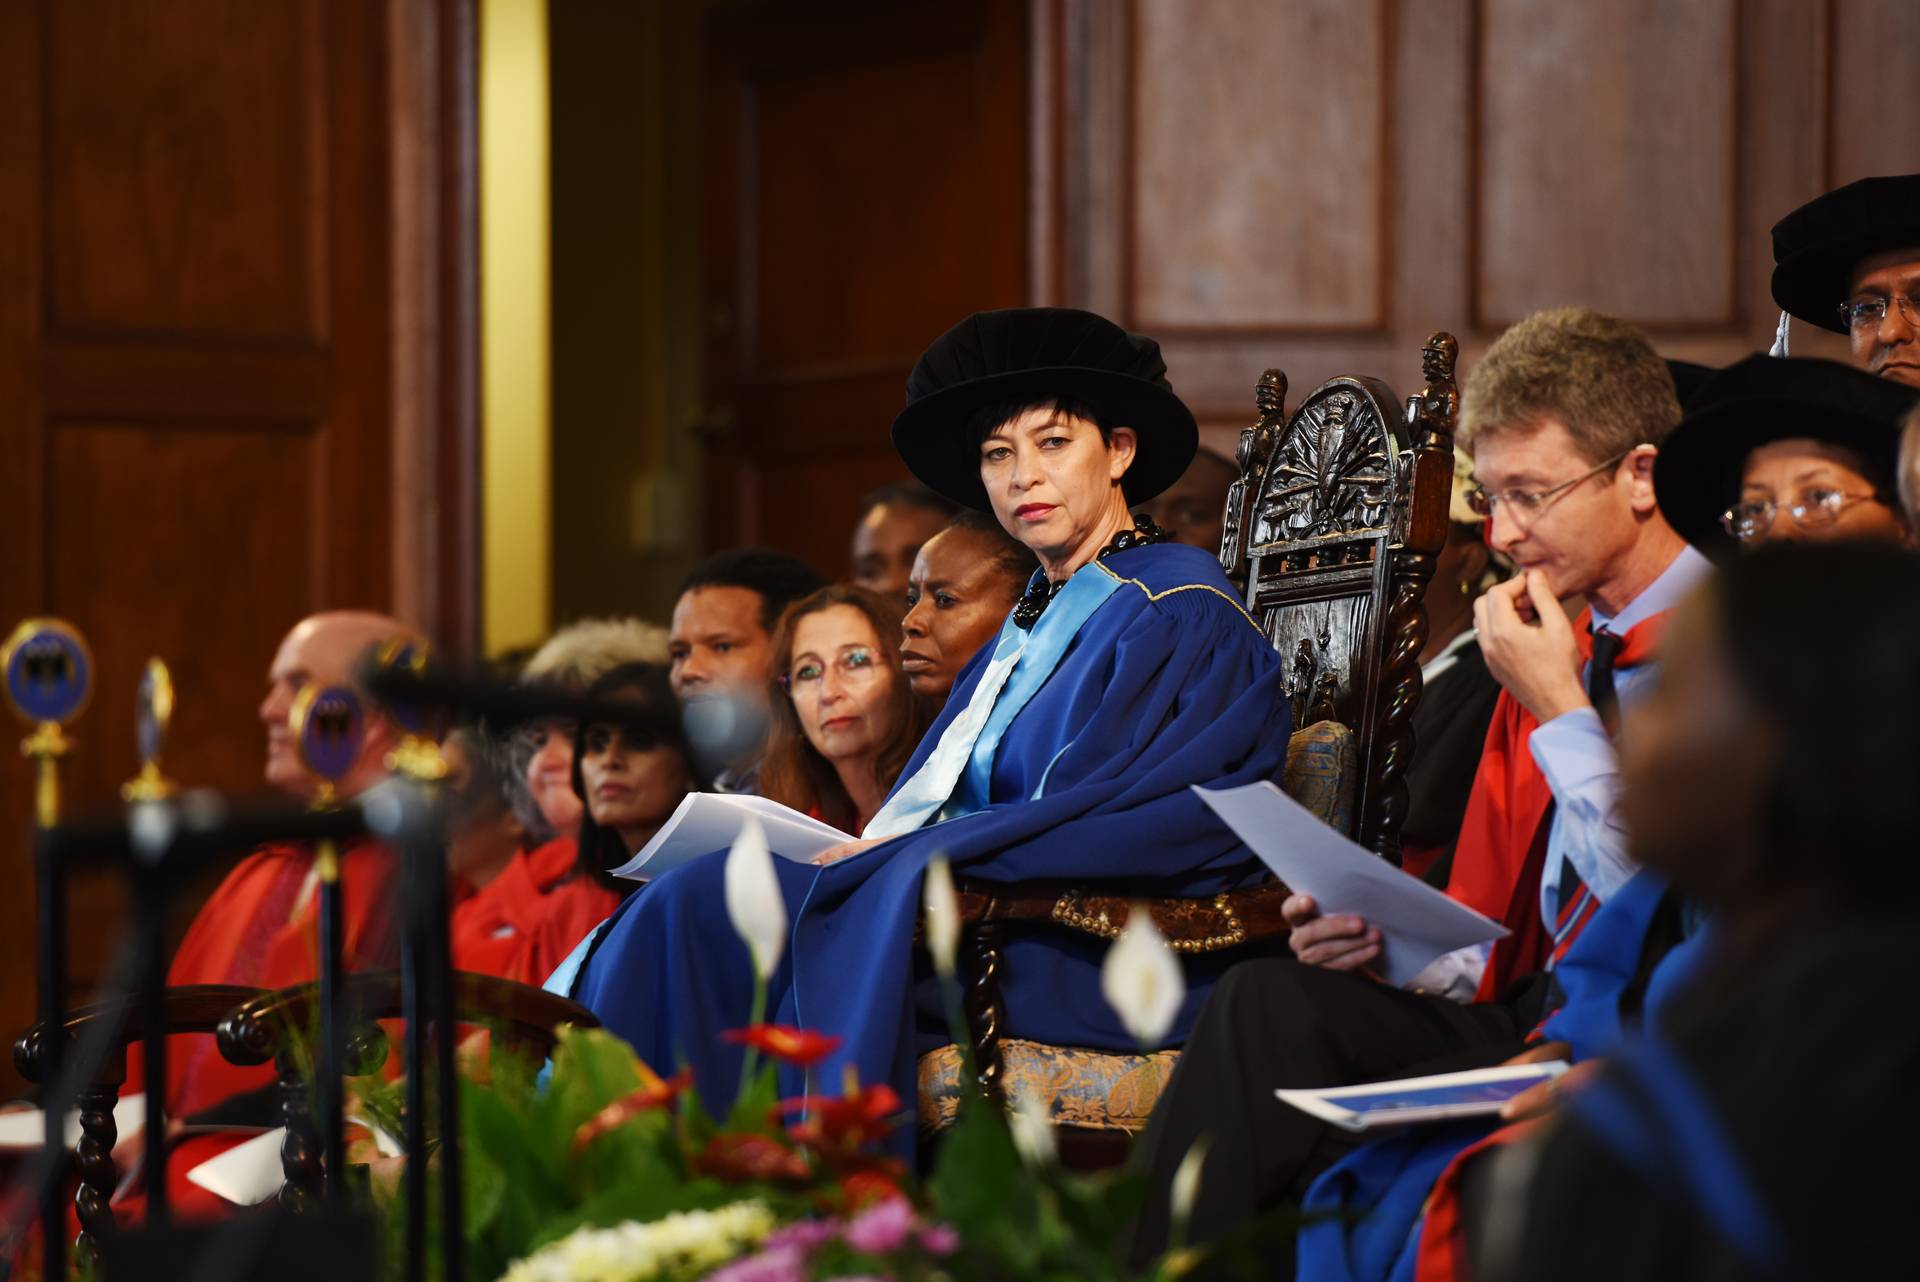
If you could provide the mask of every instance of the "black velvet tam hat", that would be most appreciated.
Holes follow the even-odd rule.
[[[1746,460],[1752,449],[1774,441],[1803,438],[1845,448],[1861,456],[1876,483],[1890,485],[1896,472],[1901,418],[1920,398],[1916,389],[1830,361],[1756,354],[1713,374],[1689,401],[1687,414],[1659,450],[1653,475],[1661,513],[1684,539],[1712,557],[1725,557],[1735,546],[1718,518],[1738,499]]]
[[[1870,255],[1907,248],[1920,248],[1920,174],[1864,178],[1816,198],[1785,216],[1771,230],[1776,267],[1771,278],[1772,297],[1783,310],[1805,322],[1839,333],[1848,332],[1839,312],[1848,297],[1856,264]]]
[[[1162,492],[1180,477],[1195,455],[1199,439],[1193,415],[1172,391],[1158,344],[1087,311],[1059,308],[1023,308],[974,313],[933,342],[906,380],[907,404],[891,425],[892,443],[907,466],[925,485],[967,507],[989,512],[991,506],[980,476],[980,448],[968,429],[978,413],[991,406],[1060,398],[1085,404],[1106,427],[1130,427],[1137,436],[1137,452],[1122,484],[1129,503],[1141,502]]]
[[[1684,410],[1705,383],[1720,371],[1716,368],[1688,361],[1668,358],[1665,363],[1674,382],[1678,401]]]

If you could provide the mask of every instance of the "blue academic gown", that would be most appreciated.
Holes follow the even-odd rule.
[[[816,1080],[838,1084],[845,1064],[913,1099],[917,1054],[929,1041],[916,1026],[915,1007],[936,1009],[925,973],[916,981],[912,944],[926,862],[945,854],[958,876],[984,881],[1150,882],[1168,895],[1208,895],[1254,882],[1266,875],[1247,850],[1190,791],[1190,785],[1231,786],[1280,777],[1289,731],[1281,662],[1234,595],[1214,557],[1180,544],[1157,544],[1114,554],[1077,572],[1105,595],[1064,646],[946,812],[965,809],[827,868],[774,860],[791,924],[790,944],[769,983],[769,1015],[845,1039]],[[715,852],[664,874],[617,910],[574,987],[576,997],[656,1068],[690,1064],[703,1099],[725,1102],[736,1092],[742,1052],[720,1035],[747,1022],[753,986],[749,955],[729,926],[722,893],[725,852]],[[1004,1035],[1100,1049],[1137,1050],[1098,991],[1105,942],[1034,933],[1011,939],[1003,953]],[[997,645],[1018,640],[1006,631],[970,663],[900,780],[903,787],[925,767],[949,724],[967,707]],[[1201,957],[1186,959],[1189,994],[1168,1043],[1182,1042],[1222,963]],[[797,1095],[805,1083],[789,1072],[782,1089]],[[911,1149],[914,1127],[902,1127],[899,1147]]]
[[[1415,1128],[1378,1139],[1348,1154],[1314,1181],[1301,1208],[1308,1221],[1299,1234],[1296,1276],[1300,1282],[1412,1282],[1428,1198],[1444,1171],[1459,1154],[1506,1124],[1492,1117]],[[1670,884],[1656,872],[1644,869],[1604,903],[1555,971],[1566,999],[1539,1029],[1544,1040],[1567,1042],[1572,1063],[1612,1054],[1628,1039],[1635,1023],[1621,1010]],[[1690,978],[1704,949],[1705,931],[1698,931],[1673,948],[1655,965],[1640,1018],[1654,1020],[1666,999]]]

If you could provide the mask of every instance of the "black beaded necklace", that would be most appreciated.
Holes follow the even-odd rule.
[[[1040,573],[1030,584],[1013,610],[1012,620],[1021,630],[1031,630],[1052,600],[1066,584],[1067,580],[1053,582]],[[1171,536],[1144,514],[1134,514],[1134,528],[1120,530],[1096,555],[1096,560],[1104,560],[1115,553],[1168,540]]]

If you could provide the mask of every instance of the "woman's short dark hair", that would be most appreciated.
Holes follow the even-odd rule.
[[[947,530],[967,532],[981,539],[987,546],[990,559],[995,569],[1010,581],[1012,598],[1018,599],[1040,564],[1033,551],[1017,540],[988,512],[966,511],[954,518],[948,525]]]
[[[917,746],[930,720],[924,704],[915,696],[900,667],[900,608],[890,599],[856,585],[840,584],[824,588],[791,605],[776,627],[770,661],[770,731],[759,777],[762,795],[803,812],[814,812],[829,823],[850,832],[860,818],[834,767],[805,736],[789,692],[780,679],[790,668],[797,622],[808,616],[843,604],[857,610],[867,619],[877,638],[885,663],[897,678],[889,711],[890,727],[876,758],[875,771],[881,783],[889,789]]]
[[[1820,885],[1857,904],[1886,908],[1920,904],[1920,860],[1914,859],[1914,835],[1920,832],[1920,599],[1920,557],[1884,544],[1781,542],[1728,562],[1713,591],[1720,615],[1721,645],[1745,694],[1776,723],[1783,744],[1778,777],[1767,799],[1765,876],[1773,888]]]
[[[643,743],[670,748],[679,753],[689,778],[695,774],[681,722],[680,708],[671,688],[668,666],[654,663],[626,663],[611,669],[586,688],[585,695],[591,699],[615,700],[633,707],[633,720],[613,720],[598,717],[577,722],[573,730],[572,790],[582,801],[576,872],[591,876],[609,888],[625,893],[633,888],[633,883],[609,878],[608,870],[625,862],[635,852],[627,850],[618,832],[595,822],[585,785],[582,766],[588,733],[595,726],[613,724]]]
[[[1012,399],[988,404],[976,411],[968,421],[967,436],[977,445],[982,444],[993,431],[1031,411],[1038,410],[1080,418],[1095,425],[1104,443],[1111,444],[1113,425],[1107,422],[1090,404],[1065,396],[1033,399]]]

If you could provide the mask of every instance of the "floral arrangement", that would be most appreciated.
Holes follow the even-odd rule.
[[[787,924],[764,839],[750,829],[727,858],[726,895],[730,916],[751,951],[760,981],[751,1022],[726,1036],[747,1048],[739,1096],[719,1119],[696,1096],[688,1071],[665,1078],[604,1030],[561,1030],[548,1081],[503,1054],[461,1085],[469,1276],[511,1282],[928,1282],[951,1279],[1060,1278],[1083,1282],[1177,1276],[1193,1262],[1178,1253],[1144,1273],[1126,1259],[1128,1230],[1145,1189],[1131,1174],[1076,1175],[1060,1169],[1044,1107],[1018,1100],[1011,1117],[980,1100],[942,1135],[931,1172],[919,1182],[881,1147],[906,1110],[891,1087],[845,1079],[837,1096],[810,1090],[808,1100],[778,1098],[776,1064],[812,1072],[840,1043],[833,1036],[764,1022],[765,979],[779,959]],[[1181,969],[1145,912],[1136,912],[1107,959],[1102,989],[1143,1043],[1163,1036],[1182,1000]],[[926,878],[927,937],[961,1047],[967,1046],[954,967],[960,925],[949,871],[937,860]],[[1176,1225],[1193,1196],[1202,1154],[1195,1154],[1175,1191]],[[397,1224],[397,1198],[382,1209]]]

